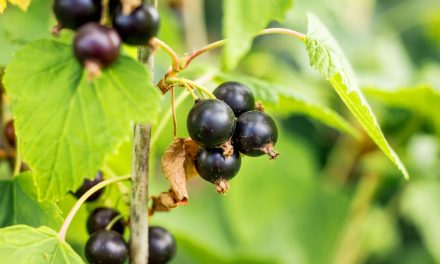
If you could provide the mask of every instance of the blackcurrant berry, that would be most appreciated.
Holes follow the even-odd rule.
[[[227,191],[227,187],[221,185],[225,184],[237,174],[240,168],[241,164],[241,159],[240,155],[238,151],[234,151],[232,155],[227,158],[224,157],[222,149],[212,149],[200,148],[196,156],[195,162],[195,166],[198,173],[202,178],[208,181],[217,185],[217,191],[222,193]]]
[[[241,83],[235,82],[225,82],[217,87],[213,92],[213,93],[218,99],[223,101],[230,106],[234,113],[236,117],[240,116],[242,113],[256,109],[255,108],[255,101],[254,96],[252,92],[248,87]]]
[[[146,45],[152,37],[156,36],[158,29],[160,20],[159,15],[157,11],[153,6],[146,4],[142,4],[142,5],[133,10],[130,14],[126,15],[122,13],[122,8],[117,9],[115,14],[113,18],[113,26],[119,34],[123,42],[132,45]]]
[[[218,147],[230,139],[233,134],[235,126],[235,117],[233,112],[229,106],[222,101],[214,99],[207,100],[201,100],[197,101],[190,111],[187,118],[187,127],[190,137],[195,141],[205,147]]]
[[[274,119],[266,113],[259,111],[250,111],[241,115],[237,120],[237,125],[234,133],[233,140],[234,147],[238,149],[242,153],[249,156],[259,156],[265,154],[265,153],[271,156],[271,158],[275,158],[278,154],[273,148],[278,139],[278,131]]]
[[[97,66],[101,69],[113,63],[118,58],[120,50],[121,41],[116,31],[110,28],[105,27],[95,23],[88,23],[80,28],[76,34],[74,40],[74,52],[76,57],[80,63],[87,67],[91,65]]]
[[[164,264],[171,260],[174,256],[176,251],[176,242],[174,238],[171,233],[170,233],[165,229],[161,227],[155,226],[151,226],[149,229],[149,251],[148,264]]]
[[[4,131],[6,139],[11,146],[15,146],[16,142],[16,137],[15,133],[14,124],[13,120],[9,120],[5,125],[5,129]]]
[[[109,0],[109,15],[112,17],[115,13],[118,7],[119,8],[121,5],[120,0]]]
[[[90,235],[97,231],[105,229],[110,222],[116,217],[120,216],[119,212],[113,209],[105,207],[99,207],[94,210],[89,216],[87,220],[87,230]],[[123,235],[124,229],[124,223],[123,219],[120,219],[114,223],[111,229]]]
[[[76,29],[85,24],[89,22],[99,22],[101,15],[102,6],[101,5],[101,0],[55,0],[53,7],[54,13],[62,28]]]
[[[79,198],[86,193],[86,192],[99,183],[103,181],[103,175],[101,171],[98,171],[98,172],[92,180],[87,179],[85,180],[84,181],[82,185],[74,194],[75,197]],[[100,189],[92,194],[86,201],[88,202],[95,201],[102,195],[104,189]]]
[[[110,230],[99,230],[90,236],[85,246],[85,256],[90,264],[123,264],[127,260],[128,254],[128,247],[126,243],[120,234],[114,231]]]

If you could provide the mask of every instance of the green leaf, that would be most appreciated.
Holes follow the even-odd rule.
[[[131,121],[154,122],[158,111],[160,94],[150,81],[146,68],[129,57],[121,55],[115,63],[104,70],[100,76],[92,80],[88,79],[86,71],[75,59],[70,45],[48,40],[40,40],[31,43],[17,53],[11,64],[7,67],[4,82],[8,94],[12,100],[16,131],[20,144],[23,158],[32,168],[40,199],[60,199],[68,191],[78,188],[85,178],[93,177],[103,163],[107,154],[111,153],[130,132]]]
[[[271,112],[281,115],[293,113],[298,113],[306,115],[312,118],[338,130],[349,134],[356,138],[359,138],[359,132],[347,121],[335,111],[315,101],[303,94],[281,84],[263,80],[248,76],[233,74],[227,74],[223,73],[218,75],[224,80],[234,80],[244,83],[252,89],[257,101],[263,102],[265,107],[269,108]]]
[[[235,67],[241,58],[250,50],[253,38],[254,38],[256,33],[265,28],[272,19],[282,20],[287,12],[291,7],[294,0],[263,1],[259,1],[257,4],[254,0],[224,0],[223,5],[224,14],[223,21],[223,33],[228,42],[224,49],[223,56],[223,63],[226,69],[230,70]]]
[[[310,61],[311,66],[317,70],[322,76],[329,80],[337,93],[362,126],[366,132],[391,161],[399,168],[405,178],[409,179],[409,174],[400,159],[394,151],[389,145],[383,134],[375,117],[368,103],[365,99],[359,87],[356,79],[349,63],[336,41],[330,33],[314,15],[309,14],[308,19],[308,33],[306,39],[306,46]]]
[[[51,1],[43,0],[34,0],[29,7],[28,11],[24,12],[15,6],[9,6],[6,13],[0,16],[0,42],[0,65],[7,65],[12,58],[13,53],[25,44],[31,41],[43,38],[47,38],[51,36],[50,32],[51,22],[51,16],[47,15],[48,13],[52,12],[52,8]]]
[[[61,225],[63,220],[61,211],[58,207],[55,202],[49,201],[38,202],[31,173],[22,173],[13,179],[0,181],[0,208],[2,208],[2,214],[0,214],[0,227],[21,224],[37,227],[44,225],[54,228],[59,228]]]
[[[47,227],[43,226],[39,228],[35,228],[23,225],[16,225],[6,228],[0,229],[0,253],[2,257],[2,263],[29,264],[57,264],[61,263],[72,264],[86,264],[73,250],[66,242],[60,240],[57,233],[53,230]]]

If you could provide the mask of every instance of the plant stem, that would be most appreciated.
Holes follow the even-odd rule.
[[[212,43],[201,48],[188,55],[184,61],[183,69],[187,68],[191,61],[197,57],[209,51],[214,49],[219,48],[227,44],[227,39],[223,39]],[[306,40],[306,36],[303,34],[293,30],[282,28],[269,28],[261,31],[256,35],[259,36],[271,34],[279,34],[291,36],[296,38],[304,42]]]
[[[130,215],[130,259],[132,264],[146,264],[148,259],[148,194],[149,162],[150,139],[151,133],[151,125],[135,123],[133,130],[133,148],[131,196]]]
[[[201,91],[207,95],[212,99],[214,99],[216,98],[213,93],[206,88],[198,84],[197,82],[190,80],[182,78],[169,78],[168,77],[167,82],[175,83],[179,83],[185,86],[188,85],[196,88]]]
[[[175,105],[175,89],[173,86],[171,89],[171,106],[172,110],[173,124],[173,137],[175,141],[177,137],[177,121]]]
[[[151,134],[151,124],[147,124],[135,123],[133,127],[132,168],[131,200],[130,209],[130,263],[135,264],[148,264],[148,231],[149,227],[148,216],[148,196],[149,174],[149,161]],[[149,65],[150,74],[152,81],[154,74],[154,59],[151,47],[141,46],[138,49],[138,61]],[[150,3],[157,8],[157,0],[149,0]]]
[[[166,125],[172,116],[172,112],[171,109],[168,109],[168,110],[163,117],[160,122],[155,128],[153,135],[151,139],[151,144],[154,145],[157,141],[159,137],[164,129]],[[176,98],[175,103],[175,107],[177,108],[183,103],[185,99],[188,95],[188,93],[182,93]]]
[[[164,42],[157,38],[153,38],[151,41],[151,46],[155,47],[157,46],[161,48],[169,55],[172,60],[172,69],[175,71],[179,71],[180,65],[180,60],[178,56],[174,50]]]
[[[124,215],[121,214],[115,217],[109,222],[105,228],[107,230],[111,230],[111,229],[116,222],[125,217],[124,216]]]
[[[58,235],[59,235],[61,241],[65,241],[67,231],[70,224],[79,209],[84,202],[92,195],[97,191],[112,183],[118,182],[130,179],[130,175],[126,175],[108,179],[101,182],[90,189],[82,196],[81,196],[72,208],[66,218],[60,230]]]

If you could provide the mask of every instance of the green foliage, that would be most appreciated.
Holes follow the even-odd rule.
[[[72,46],[53,41],[42,40],[33,42],[18,52],[6,70],[4,83],[12,102],[16,133],[19,138],[23,157],[33,170],[39,196],[42,199],[60,199],[67,191],[76,189],[86,177],[93,177],[103,163],[105,158],[130,132],[130,121],[154,122],[159,106],[159,92],[151,85],[146,68],[126,56],[121,56],[115,64],[103,70],[102,75],[92,80],[88,78],[85,70],[81,67],[72,54]]]
[[[293,0],[263,1],[259,1],[257,5],[254,0],[225,0],[223,3],[224,16],[223,21],[223,33],[228,42],[224,49],[223,63],[226,69],[230,70],[234,68],[242,57],[250,50],[255,34],[266,27],[272,19],[282,20],[286,13],[293,4]]]
[[[437,115],[440,111],[440,92],[431,86],[423,85],[413,87],[409,87],[391,90],[380,89],[371,87],[364,88],[366,94],[377,100],[378,100],[389,106],[397,107],[409,110],[419,114],[433,123],[439,134],[440,132],[440,120]]]
[[[415,182],[404,191],[401,203],[402,210],[404,216],[415,224],[420,231],[424,242],[431,253],[438,263],[440,260],[440,229],[438,225],[438,220],[440,217],[440,207],[438,203],[434,202],[440,200],[440,182],[433,180],[429,180],[427,181],[421,181]]]
[[[344,55],[336,41],[322,23],[313,15],[309,14],[308,21],[308,32],[306,40],[306,45],[309,56],[311,66],[313,67],[330,82],[338,94],[372,139],[392,162],[399,168],[405,178],[409,178],[409,174],[400,159],[394,151],[389,145],[385,138],[373,113],[368,103],[365,99],[359,87],[350,65]]]
[[[10,180],[0,180],[0,208],[2,208],[2,214],[0,214],[0,227],[4,227],[12,225],[22,224],[30,226],[37,227],[44,225],[54,228],[59,228],[63,220],[61,214],[61,212],[56,203],[49,201],[38,202],[36,192],[31,173],[26,172],[19,175]]]
[[[73,250],[68,244],[60,240],[57,233],[48,227],[43,226],[38,228],[34,228],[23,225],[17,225],[1,229],[0,230],[0,253],[2,256],[2,263],[22,263],[45,264],[56,264],[60,263],[75,264],[83,264],[85,263]]]
[[[51,16],[48,15],[51,9],[51,1],[43,0],[34,0],[29,7],[28,11],[24,12],[17,7],[11,6],[8,8],[4,15],[0,15],[0,51],[0,65],[6,65],[11,61],[13,53],[25,44],[29,42],[37,39],[50,37]]]

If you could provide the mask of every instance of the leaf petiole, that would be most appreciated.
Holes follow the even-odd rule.
[[[72,208],[66,218],[58,234],[61,241],[65,241],[67,231],[70,224],[79,209],[84,202],[92,195],[97,191],[101,189],[110,184],[122,181],[129,180],[131,177],[131,175],[127,175],[123,176],[120,176],[108,179],[96,185],[90,189],[82,196],[81,196]]]

